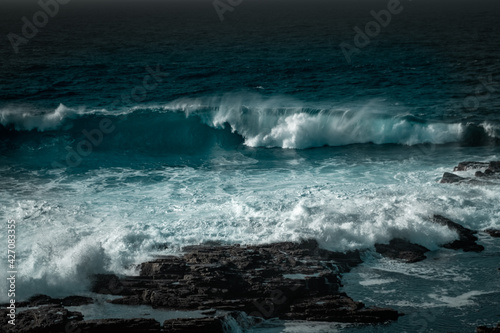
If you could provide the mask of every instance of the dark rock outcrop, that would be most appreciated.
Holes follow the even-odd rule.
[[[376,323],[396,319],[399,314],[392,309],[366,309],[362,303],[355,302],[346,295],[339,292],[341,273],[346,272],[361,262],[359,251],[337,253],[321,249],[316,241],[310,240],[299,243],[288,242],[257,246],[210,246],[204,245],[187,247],[182,257],[168,256],[140,265],[140,277],[131,277],[119,280],[124,297],[111,301],[116,304],[144,304],[159,308],[186,310],[198,309],[204,311],[211,309],[231,311],[243,311],[254,317],[271,318],[301,319],[305,318],[302,313],[309,313],[308,318],[320,321],[366,322]],[[345,304],[352,305],[347,312]],[[317,305],[326,304],[322,308]]]
[[[484,250],[483,246],[476,243],[478,239],[475,235],[476,231],[471,230],[460,225],[440,215],[434,215],[431,221],[438,224],[446,226],[450,229],[458,233],[459,239],[447,244],[443,245],[443,247],[456,250],[461,249],[466,252],[472,251],[476,252],[480,252]]]
[[[446,172],[443,175],[442,180],[441,178],[440,183],[457,183],[465,180],[468,178],[461,177],[452,173]]]
[[[80,296],[69,296],[61,299],[57,298],[52,298],[46,295],[37,295],[30,297],[25,306],[33,307],[37,306],[50,304],[68,306],[77,306],[91,304],[94,302],[92,298],[88,297]]]
[[[50,333],[67,332],[67,328],[75,322],[83,319],[81,312],[72,312],[59,305],[45,305],[38,308],[25,310],[17,314],[15,320],[15,326],[10,325],[5,320],[2,324],[2,332],[31,333]],[[7,310],[3,308],[0,311],[1,318],[7,318]]]
[[[500,237],[500,230],[494,229],[485,229],[487,230],[483,230],[491,236],[494,237]]]
[[[166,320],[164,323],[164,332],[175,333],[187,333],[204,332],[223,333],[223,322],[222,318],[218,317],[207,317],[203,318],[188,319],[186,318]]]
[[[371,308],[366,308],[363,303],[354,301],[346,295],[342,293],[341,294],[331,295],[304,300],[297,302],[290,307],[290,311],[283,316],[289,319],[298,319],[312,321],[346,322],[353,323],[372,323],[385,322],[398,319],[399,314],[394,310],[375,307]]]
[[[231,321],[243,329],[247,329],[263,321],[256,318],[250,317],[243,313],[239,312],[231,312],[222,316],[198,318],[183,318],[167,320],[164,322],[162,327],[159,322],[153,319],[138,318],[128,319],[104,319],[84,321],[80,312],[71,312],[61,306],[47,305],[36,309],[31,309],[20,312],[17,317],[15,326],[9,324],[1,326],[1,332],[42,333],[107,333],[111,332],[130,333],[157,333],[161,332],[176,333],[197,333],[201,332],[220,333],[226,332],[225,327]],[[0,310],[1,315],[6,314],[4,310]]]
[[[476,179],[472,178],[465,178],[449,172],[445,172],[439,183],[458,183],[466,181],[466,182],[474,184],[487,184],[487,179],[492,179],[496,180],[500,178],[500,161],[482,162],[475,162],[470,161],[466,162],[461,162],[454,168],[453,172],[458,172],[479,169],[486,169],[483,171],[475,171],[475,178],[481,178],[481,180]]]
[[[186,319],[186,318],[165,320],[163,328],[164,332],[179,333],[196,333],[200,332],[223,333],[228,331],[224,328],[231,324],[235,324],[244,331],[262,322],[264,320],[249,316],[242,312],[233,311],[222,316]]]
[[[476,171],[475,173],[475,177],[485,177],[488,176],[484,173],[480,171]]]
[[[480,326],[476,328],[476,332],[479,333],[500,333],[500,323],[498,323],[496,327],[490,327],[492,328],[485,326]]]
[[[390,240],[389,244],[375,244],[375,248],[377,252],[388,258],[401,260],[405,262],[410,263],[417,262],[426,259],[425,253],[429,251],[426,247],[416,244],[411,243],[408,241],[398,238]]]
[[[123,296],[110,302],[117,304],[143,305],[174,310],[202,310],[208,317],[165,320],[163,328],[154,319],[104,319],[84,321],[81,313],[69,311],[62,306],[89,304],[93,301],[89,298],[77,296],[55,299],[45,295],[35,295],[26,302],[23,306],[37,306],[40,308],[25,310],[17,314],[15,332],[29,333],[88,332],[96,333],[121,332],[153,333],[158,332],[187,333],[201,332],[222,333],[228,324],[237,324],[246,329],[266,318],[276,317],[289,320],[306,320],[363,323],[380,323],[397,319],[400,314],[396,310],[373,307],[368,309],[363,303],[354,301],[344,293],[339,292],[341,275],[362,262],[358,251],[339,253],[321,249],[316,241],[309,240],[299,243],[286,242],[259,246],[240,246],[204,245],[187,247],[182,257],[166,256],[140,265],[140,275],[121,279],[114,275],[95,275],[92,291]],[[230,311],[227,315],[216,316],[218,310]],[[1,309],[0,315],[7,316],[7,309]],[[13,328],[6,325],[1,329],[7,332]]]
[[[489,164],[488,162],[483,162],[465,161],[467,162],[462,162],[458,164],[459,165],[454,168],[453,172],[461,171],[465,171],[473,169],[476,169],[487,168]]]
[[[43,305],[51,305],[74,306],[78,306],[82,305],[91,304],[94,302],[92,298],[88,297],[78,296],[70,296],[63,298],[53,298],[49,296],[39,294],[41,295],[35,295],[31,297],[26,301],[16,303],[16,307],[35,307]],[[4,307],[8,306],[8,304],[2,304],[0,307]]]
[[[72,332],[91,333],[108,333],[112,332],[129,333],[152,333],[161,332],[161,328],[160,323],[153,319],[137,318],[133,319],[106,319],[83,321],[76,322],[72,324]]]
[[[488,170],[490,170],[494,173],[500,172],[500,161],[491,161],[488,166]]]
[[[91,291],[93,292],[103,294],[119,295],[123,295],[124,290],[123,286],[120,281],[120,280],[116,275],[112,274],[97,274],[93,276]]]

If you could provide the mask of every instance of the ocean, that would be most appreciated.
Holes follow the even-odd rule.
[[[17,300],[41,293],[55,297],[88,293],[89,277],[95,273],[137,274],[136,265],[157,255],[178,254],[184,246],[216,241],[225,244],[258,244],[315,238],[323,248],[338,251],[363,249],[364,263],[343,276],[344,292],[367,305],[390,307],[407,314],[396,322],[377,326],[306,325],[264,332],[473,332],[476,326],[499,323],[500,277],[499,273],[500,243],[483,232],[477,234],[486,251],[478,253],[454,251],[440,247],[458,237],[452,230],[429,222],[429,217],[438,213],[473,230],[500,228],[499,185],[439,184],[440,177],[462,161],[500,161],[500,7],[496,1],[343,1],[252,1],[61,1],[49,8],[32,1],[1,3],[0,94],[0,216],[4,249],[7,245],[7,220],[16,220]],[[398,236],[433,250],[425,261],[408,265],[382,258],[374,251],[374,243],[386,243]],[[1,259],[0,279],[6,281],[7,257]],[[0,302],[8,302],[6,282],[0,285]]]

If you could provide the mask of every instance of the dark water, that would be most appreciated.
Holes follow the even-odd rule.
[[[400,236],[431,248],[436,259],[414,268],[392,266],[376,257],[345,278],[347,293],[368,304],[390,306],[412,315],[386,327],[341,328],[348,330],[405,331],[472,331],[476,325],[497,323],[499,286],[497,270],[499,244],[484,237],[479,240],[490,247],[482,255],[459,255],[438,248],[457,235],[427,223],[427,216],[440,212],[473,229],[499,228],[498,187],[461,187],[436,184],[440,176],[462,160],[500,160],[500,51],[500,6],[494,1],[372,1],[244,1],[219,16],[211,1],[88,2],[74,1],[51,8],[54,17],[43,16],[39,3],[8,1],[0,3],[0,59],[0,217],[17,219],[22,237],[18,245],[24,272],[19,287],[24,298],[41,289],[52,295],[86,291],[79,277],[98,272],[133,273],[132,267],[168,245],[173,249],[207,240],[254,243],[316,237],[324,247],[332,249],[373,248],[373,244]],[[356,26],[366,33],[357,39],[359,51],[349,51],[356,46]],[[485,271],[468,269],[471,261],[478,263]],[[376,25],[372,10],[386,26]],[[450,281],[459,281],[459,288],[451,288]],[[280,323],[275,331],[287,331]]]

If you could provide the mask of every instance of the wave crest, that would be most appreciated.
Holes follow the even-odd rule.
[[[17,109],[0,110],[0,132],[2,138],[12,132],[63,132],[77,140],[82,139],[82,131],[91,131],[102,118],[109,118],[117,127],[112,139],[108,139],[107,146],[135,148],[143,150],[152,149],[169,151],[183,149],[193,150],[206,149],[208,144],[233,147],[242,143],[251,147],[299,149],[327,146],[340,146],[366,143],[411,145],[456,143],[485,145],[498,142],[498,125],[487,122],[477,124],[434,122],[423,120],[406,113],[382,112],[371,106],[346,108],[323,105],[310,105],[282,97],[264,99],[259,96],[230,95],[216,98],[178,100],[161,106],[139,106],[123,112],[112,112],[104,110],[84,111],[69,108],[61,104],[55,111],[43,113]]]
[[[59,129],[68,119],[74,119],[81,115],[82,111],[71,109],[61,104],[52,112],[42,112],[29,108],[16,107],[12,108],[5,108],[0,111],[0,124],[6,128],[13,128],[17,131],[29,131],[33,130],[42,131],[46,131]]]

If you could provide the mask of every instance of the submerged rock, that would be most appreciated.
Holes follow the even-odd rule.
[[[412,263],[420,261],[426,259],[425,253],[429,251],[426,247],[416,244],[410,242],[399,238],[395,238],[390,241],[389,244],[375,244],[375,248],[377,252],[388,258],[401,260],[408,263]]]
[[[456,250],[461,249],[466,252],[472,251],[476,252],[480,252],[484,250],[483,246],[476,243],[478,239],[475,235],[477,232],[470,229],[464,227],[459,224],[452,221],[440,215],[434,215],[431,221],[438,224],[446,226],[450,229],[458,233],[459,239],[447,244],[443,245],[443,247]]]

